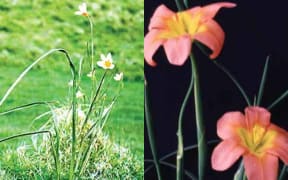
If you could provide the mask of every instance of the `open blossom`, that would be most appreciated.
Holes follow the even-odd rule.
[[[149,65],[153,66],[157,65],[153,59],[153,56],[158,48],[163,44],[165,52],[170,63],[174,65],[183,65],[191,51],[193,41],[196,40],[202,43],[212,50],[211,59],[216,58],[220,54],[224,41],[225,34],[219,24],[213,19],[221,7],[230,8],[237,6],[234,3],[222,2],[220,3],[215,3],[201,7],[198,6],[187,10],[175,13],[169,9],[164,5],[160,5],[155,11],[150,21],[149,30],[144,39],[144,55],[145,59]]]
[[[113,77],[115,81],[119,81],[122,80],[123,76],[123,72],[119,72],[121,73],[114,74],[116,75]]]
[[[113,61],[111,53],[108,53],[106,57],[104,54],[101,54],[100,56],[101,60],[97,62],[97,65],[103,68],[104,69],[113,69],[115,65],[114,66]]]
[[[214,150],[212,154],[212,168],[221,171],[228,169],[231,165],[235,163],[240,156],[243,156],[245,172],[249,180],[276,180],[278,171],[278,157],[287,165],[288,163],[288,132],[281,128],[271,123],[270,122],[270,114],[266,109],[259,107],[246,107],[244,116],[241,112],[230,112],[226,113],[218,120],[217,127],[217,135],[223,140]]]
[[[84,95],[81,91],[77,91],[76,94],[76,98],[80,98],[84,97]]]
[[[90,71],[87,75],[87,77],[92,78],[93,76],[93,71]]]
[[[87,7],[86,3],[83,3],[78,6],[79,8],[79,10],[75,12],[76,15],[80,15],[88,17],[86,16],[88,16]]]

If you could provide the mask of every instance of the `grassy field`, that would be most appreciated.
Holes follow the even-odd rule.
[[[104,131],[109,134],[112,140],[130,149],[133,154],[141,161],[143,161],[144,142],[143,127],[143,13],[144,0],[109,1],[98,0],[94,1],[87,1],[88,10],[94,21],[95,59],[99,59],[100,53],[112,53],[117,69],[124,72],[124,87],[111,113],[111,117],[105,127]],[[87,50],[86,46],[89,39],[89,23],[85,17],[75,16],[74,13],[82,1],[72,1],[34,0],[23,1],[13,0],[2,0],[0,4],[0,41],[0,98],[21,72],[38,57],[52,48],[64,48],[70,53],[74,63],[78,65],[79,59],[84,58],[84,74],[88,73]],[[62,102],[67,100],[68,90],[67,84],[71,78],[71,74],[67,66],[64,56],[59,53],[50,56],[44,61],[33,69],[23,80],[7,100],[0,108],[1,111],[30,102],[56,100]],[[31,121],[38,115],[48,109],[42,106],[31,109],[6,115],[0,117],[1,124],[0,133],[1,138],[24,132],[35,130],[45,122],[45,118],[32,124]],[[13,148],[24,140],[19,139],[0,144],[1,153],[9,148]],[[89,78],[83,75],[83,86],[88,86]]]

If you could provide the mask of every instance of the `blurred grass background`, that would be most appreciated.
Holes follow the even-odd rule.
[[[104,129],[113,140],[130,149],[132,153],[142,161],[144,149],[143,145],[144,137],[143,128],[144,124],[143,119],[143,30],[144,0],[124,0],[120,1],[114,0],[91,0],[86,2],[88,7],[88,11],[93,18],[94,26],[95,60],[99,59],[100,53],[111,53],[118,69],[124,72],[124,82],[125,86],[111,114],[111,118]],[[89,21],[84,17],[73,15],[78,10],[78,6],[82,1],[71,1],[65,0],[61,1],[49,0],[0,0],[0,99],[8,88],[22,71],[37,58],[47,51],[53,48],[65,48],[71,55],[76,65],[81,58],[86,56],[86,47],[90,37]],[[9,108],[36,101],[51,100],[66,101],[68,93],[68,81],[72,78],[64,56],[59,53],[51,56],[41,63],[28,74],[0,108],[1,112]],[[0,116],[0,138],[20,133],[34,130],[42,124],[45,119],[38,121],[31,127],[31,121],[38,115],[46,110],[43,106],[32,109]],[[24,140],[19,139],[0,144],[0,151],[14,147]],[[89,80],[84,77],[84,84]],[[89,73],[88,68],[83,71]],[[88,67],[88,62],[84,65]]]

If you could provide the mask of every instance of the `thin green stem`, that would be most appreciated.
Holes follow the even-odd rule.
[[[205,175],[205,169],[207,149],[207,145],[205,139],[205,134],[204,119],[203,119],[201,95],[200,88],[199,75],[196,61],[192,54],[190,56],[192,68],[192,72],[194,80],[194,93],[195,113],[196,120],[197,134],[197,142],[199,147],[198,150],[198,174],[199,180],[203,180]]]
[[[288,96],[288,90],[286,90],[283,94],[272,103],[267,109],[269,110],[279,103],[281,101]]]
[[[243,160],[242,160],[239,166],[237,171],[234,176],[233,180],[244,180],[245,177],[244,173],[244,169]]]
[[[0,138],[0,143],[5,141],[10,140],[21,137],[26,136],[34,135],[35,134],[50,133],[50,131],[45,130],[43,131],[39,131],[31,132],[23,133],[11,136],[1,139]]]
[[[0,102],[0,108],[9,96],[11,93],[15,88],[21,81],[30,70],[41,61],[45,59],[48,56],[58,51],[59,52],[64,53],[67,58],[72,74],[73,78],[76,74],[76,72],[75,67],[69,56],[68,52],[64,49],[52,49],[50,50],[38,58],[22,72],[8,89],[4,95]]]
[[[189,178],[193,180],[197,180],[197,178],[190,172],[186,170],[184,170],[184,174]],[[173,164],[163,161],[159,161],[160,163],[161,164],[165,166],[170,167],[174,169],[176,169],[176,166]],[[147,160],[144,160],[144,162],[149,162],[153,163],[154,161],[149,159],[145,159]]]
[[[155,137],[153,129],[153,124],[149,108],[149,103],[147,83],[145,82],[145,116],[147,129],[150,146],[153,158],[154,166],[155,164],[158,180],[162,180],[161,172],[160,168],[157,154],[157,150],[155,141]]]
[[[7,110],[3,112],[0,112],[0,115],[3,115],[11,113],[17,111],[23,110],[27,108],[33,107],[39,105],[45,105],[49,106],[50,103],[53,103],[53,101],[46,101],[48,102],[43,101],[41,102],[35,102],[23,105]]]
[[[259,106],[261,103],[262,98],[264,89],[264,87],[266,79],[268,67],[270,57],[268,56],[267,56],[263,72],[260,85],[259,88],[257,100],[256,104]]]
[[[184,156],[183,145],[183,137],[182,133],[183,125],[183,117],[184,113],[188,100],[192,93],[193,85],[193,74],[191,71],[190,83],[188,87],[187,91],[182,104],[181,107],[178,119],[178,132],[177,130],[178,142],[177,159],[176,169],[177,175],[177,180],[179,180],[183,179],[183,173],[184,165],[183,160]],[[192,64],[191,65],[192,67]]]
[[[94,45],[93,30],[93,24],[92,20],[90,16],[88,16],[88,18],[90,26],[91,41],[91,70],[93,73],[94,69]]]
[[[159,159],[160,164],[162,162],[164,162],[164,160],[175,155],[176,153],[177,155],[177,150],[172,152],[171,152],[165,155]],[[184,147],[184,151],[192,150],[198,148],[198,144],[193,144],[195,145],[189,145],[191,146]],[[144,170],[144,174],[151,170],[151,169],[155,166],[151,165],[149,166]],[[217,143],[221,140],[211,140],[207,142],[208,145],[211,144]],[[193,175],[194,177],[194,174]]]
[[[189,4],[188,0],[185,0],[183,1],[186,9],[189,8]]]
[[[81,128],[80,132],[82,132],[91,114],[96,101],[99,94],[101,88],[104,81],[104,79],[107,73],[107,71],[105,71],[101,79],[98,87],[89,106],[89,108],[86,116]]]
[[[248,106],[251,106],[251,103],[247,95],[244,90],[240,84],[232,74],[222,65],[216,61],[213,61],[219,69],[221,69],[232,81],[236,86],[242,95],[242,96],[245,100]]]
[[[184,9],[184,8],[181,2],[179,1],[181,0],[175,0],[176,5],[179,11],[185,10]]]
[[[74,71],[73,76],[73,82],[72,99],[72,144],[71,161],[70,166],[69,179],[72,180],[74,179],[74,167],[75,165],[76,149],[77,140],[76,135],[76,129],[77,119],[76,112],[77,104],[76,95],[77,89],[76,82],[77,74],[75,72],[77,71]],[[71,61],[69,54],[66,54],[66,57]]]
[[[284,180],[287,174],[286,172],[287,168],[288,167],[284,164],[281,171],[279,178],[279,180]]]

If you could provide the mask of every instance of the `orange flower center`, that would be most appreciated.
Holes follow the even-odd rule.
[[[273,143],[277,133],[276,132],[271,130],[267,130],[262,126],[255,124],[252,129],[248,130],[249,129],[239,128],[238,131],[239,135],[243,146],[247,148],[249,151],[251,153],[257,156],[261,156],[265,153],[267,149],[271,148],[273,145]]]
[[[199,10],[193,14],[187,11],[179,12],[172,16],[164,20],[164,23],[166,27],[160,34],[159,37],[161,39],[167,39],[174,38],[185,35],[189,35],[192,37],[196,32],[200,32],[205,31],[205,27],[204,26],[200,26],[200,21],[202,17],[202,15],[201,10]]]

